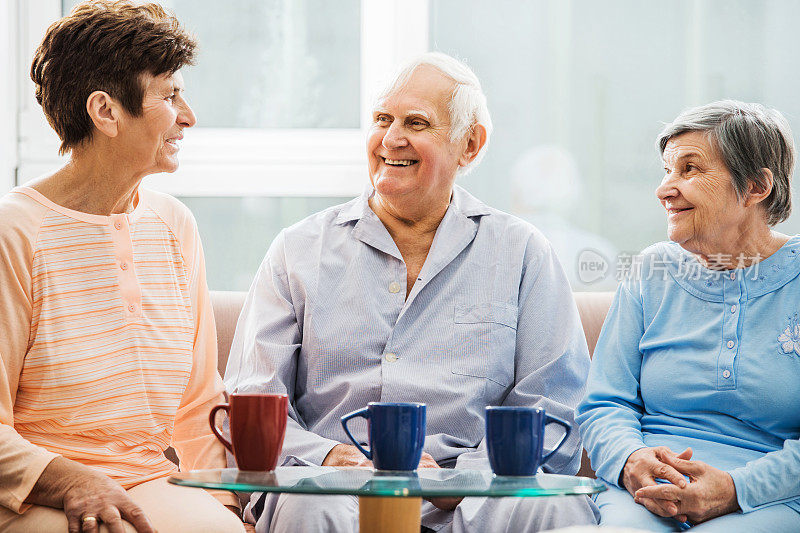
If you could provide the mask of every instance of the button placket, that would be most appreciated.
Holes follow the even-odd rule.
[[[737,334],[742,311],[741,306],[741,294],[740,281],[732,272],[727,280],[723,278],[723,326],[723,341],[718,357],[716,370],[717,374],[716,378],[717,388],[721,390],[735,389],[736,385],[735,372],[735,360],[739,346]]]
[[[127,316],[138,316],[141,311],[141,291],[134,267],[131,233],[127,215],[112,215],[109,225],[110,233],[114,251],[114,257],[116,264],[123,309]]]
[[[380,282],[383,286],[383,300],[387,308],[396,312],[394,321],[382,352],[376,362],[381,367],[380,376],[381,385],[379,401],[399,401],[393,393],[402,381],[403,365],[403,357],[402,349],[402,345],[394,342],[395,334],[402,338],[402,317],[406,302],[403,284],[399,282],[406,273],[403,261],[393,258],[387,271],[387,277],[382,278]]]

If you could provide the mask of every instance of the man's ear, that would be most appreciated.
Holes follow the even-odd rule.
[[[764,200],[771,194],[774,184],[774,179],[771,170],[767,168],[761,168],[759,176],[757,180],[754,180],[749,183],[748,191],[744,203],[746,207],[760,203]]]
[[[103,134],[109,137],[116,137],[119,132],[119,120],[121,112],[121,108],[117,102],[111,98],[109,94],[103,91],[93,91],[87,99],[86,108],[88,113],[96,129]]]
[[[479,124],[475,124],[471,129],[466,139],[466,146],[459,159],[459,166],[463,167],[468,165],[473,161],[485,144],[487,139],[487,133],[485,127]]]

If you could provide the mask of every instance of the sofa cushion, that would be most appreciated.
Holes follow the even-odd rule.
[[[230,351],[230,349],[239,315],[243,306],[247,293],[243,291],[211,291],[211,298],[216,327],[218,354],[218,368],[221,376],[224,376],[226,366]]]

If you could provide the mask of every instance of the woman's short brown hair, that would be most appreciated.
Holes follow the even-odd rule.
[[[36,52],[31,67],[31,78],[36,85],[36,97],[51,125],[62,141],[59,153],[62,154],[92,138],[93,124],[86,110],[86,101],[93,91],[102,90],[121,103],[125,110],[133,116],[141,115],[144,92],[141,76],[146,73],[155,76],[175,72],[185,65],[193,63],[196,45],[195,39],[183,29],[177,19],[157,4],[151,3],[139,5],[131,1],[91,0],[77,5],[70,14],[51,25]]]

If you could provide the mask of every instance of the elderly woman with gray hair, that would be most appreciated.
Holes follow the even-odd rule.
[[[632,526],[655,531],[800,531],[800,412],[797,408],[800,369],[800,236],[789,237],[771,229],[791,214],[790,179],[795,159],[790,129],[780,113],[757,104],[723,101],[685,111],[662,131],[657,143],[667,172],[655,193],[666,210],[669,241],[648,247],[619,288],[596,348],[585,397],[576,413],[586,448],[599,477],[610,487],[597,498],[603,525]]]

